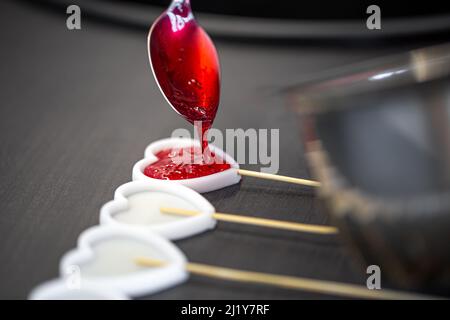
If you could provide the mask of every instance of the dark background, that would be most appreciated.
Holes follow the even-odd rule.
[[[419,2],[415,1],[369,0],[356,0],[334,1],[317,0],[315,1],[296,1],[282,0],[278,1],[268,0],[217,1],[205,0],[193,0],[191,3],[193,9],[197,12],[203,12],[228,15],[249,17],[253,17],[301,19],[313,19],[320,20],[331,19],[335,20],[350,19],[360,19],[366,16],[365,13],[368,6],[374,4],[380,6],[384,17],[406,17],[443,14],[449,9],[444,7],[443,1],[433,0]],[[133,2],[167,7],[171,0],[114,0],[118,2]]]
[[[0,178],[0,298],[26,298],[31,289],[44,281],[57,277],[59,260],[64,253],[75,247],[78,235],[88,227],[98,224],[100,206],[112,199],[114,189],[131,180],[131,170],[134,163],[142,158],[145,147],[152,141],[169,136],[175,128],[191,127],[169,108],[153,80],[147,59],[146,30],[125,27],[83,16],[81,31],[67,31],[65,9],[41,7],[24,2],[0,1],[0,8]],[[280,174],[302,177],[308,177],[295,117],[286,104],[282,88],[317,77],[317,73],[351,63],[442,41],[432,36],[411,41],[391,40],[385,43],[365,41],[354,43],[300,41],[280,42],[216,40],[222,67],[222,92],[221,103],[214,126],[219,129],[234,128],[280,128]],[[249,270],[365,284],[365,274],[336,237],[323,237],[223,223],[219,223],[217,229],[176,243],[191,261]],[[311,189],[280,183],[244,178],[241,184],[205,195],[219,211],[309,223],[326,224],[329,220]],[[193,276],[187,283],[148,298],[215,299],[267,299],[323,298],[323,295],[206,279]]]

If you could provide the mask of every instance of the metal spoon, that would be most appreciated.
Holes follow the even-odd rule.
[[[201,122],[202,126],[201,133],[203,138],[205,132],[210,128],[215,117],[219,103],[220,89],[220,69],[218,56],[215,46],[205,31],[197,23],[192,12],[189,0],[173,0],[167,10],[155,21],[150,30],[148,38],[148,50],[150,63],[156,82],[167,101],[172,108],[190,122]]]

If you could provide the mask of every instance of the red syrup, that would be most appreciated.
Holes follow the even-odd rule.
[[[189,0],[174,0],[165,13],[161,15],[153,25],[150,31],[148,45],[149,55],[153,72],[161,90],[173,108],[190,123],[201,122],[201,130],[196,123],[198,132],[202,142],[202,150],[205,151],[208,145],[206,134],[212,124],[216,114],[219,103],[220,89],[220,69],[218,57],[215,47],[208,35],[196,22],[193,16]]]
[[[152,178],[164,180],[174,180],[189,179],[201,177],[224,171],[232,167],[223,159],[211,152],[208,152],[208,157],[203,158],[203,155],[200,148],[192,148],[174,149],[168,149],[160,151],[155,155],[158,159],[157,161],[147,166],[144,170],[144,174],[149,177]]]

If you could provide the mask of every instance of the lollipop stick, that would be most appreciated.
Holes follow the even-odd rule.
[[[315,187],[320,187],[320,182],[311,180],[296,178],[286,176],[271,174],[254,171],[239,169],[237,171],[239,175],[252,177],[264,179],[280,181],[290,183],[308,186]]]
[[[220,267],[197,263],[186,263],[186,270],[190,273],[207,277],[239,282],[261,284],[284,288],[346,297],[370,299],[431,299],[432,297],[404,292],[383,289],[381,290],[370,290],[366,287],[355,285],[329,281],[317,280],[305,278],[247,271]],[[135,259],[135,263],[141,266],[150,267],[158,267],[164,265],[163,261],[151,258],[143,257],[139,257]]]
[[[302,232],[321,234],[335,234],[339,231],[335,227],[316,225],[298,223],[282,221],[276,220],[242,216],[224,213],[219,213],[217,212],[212,215],[216,220],[237,223],[253,225],[265,227],[281,229]],[[172,214],[187,216],[191,216],[200,214],[199,211],[188,210],[179,208],[175,208],[161,207],[160,209],[161,213]]]

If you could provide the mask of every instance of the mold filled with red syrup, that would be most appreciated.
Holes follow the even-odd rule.
[[[206,139],[206,133],[211,126],[215,117],[219,103],[220,89],[220,69],[218,57],[214,44],[204,30],[196,23],[188,0],[183,1],[173,1],[167,11],[161,15],[152,27],[149,38],[148,46],[151,64],[153,71],[161,90],[174,109],[188,121],[193,124],[197,121],[202,122],[201,138],[203,150],[209,145]]]
[[[144,170],[145,175],[152,178],[164,180],[176,180],[189,179],[201,177],[224,171],[232,167],[223,159],[211,152],[208,152],[208,155],[203,155],[200,148],[190,148],[176,149],[168,149],[160,151],[155,155],[158,159],[157,161],[147,166]]]

